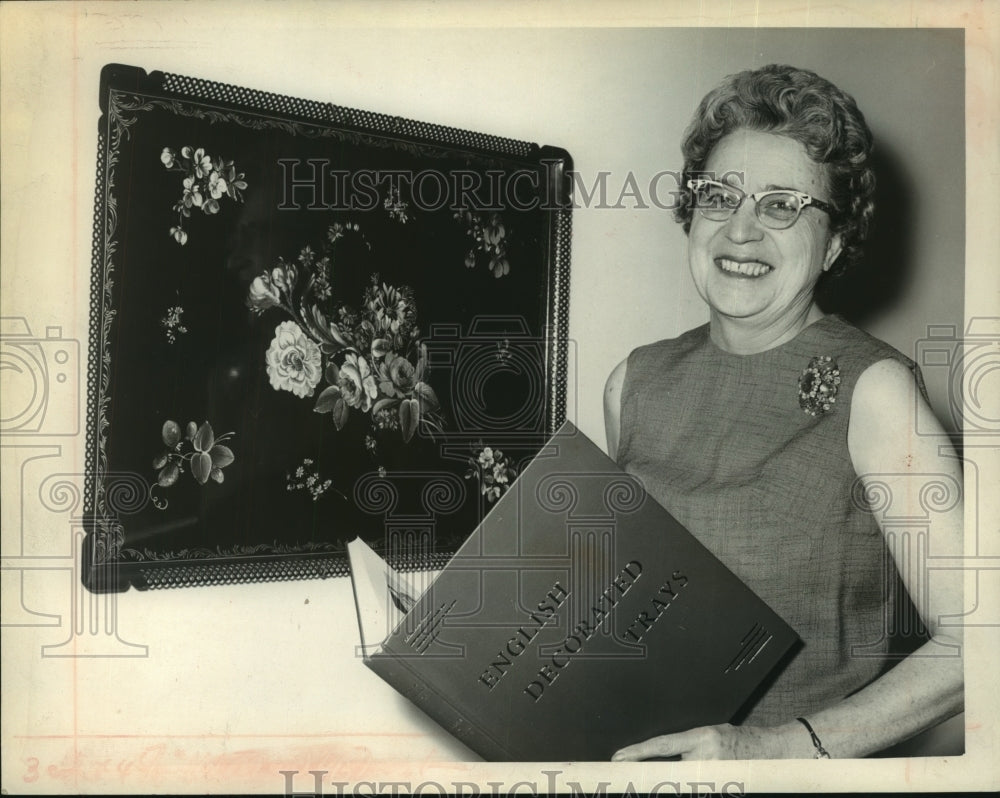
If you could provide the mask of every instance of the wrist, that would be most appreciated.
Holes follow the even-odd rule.
[[[770,746],[774,749],[769,754],[769,758],[788,759],[811,759],[816,757],[817,750],[812,741],[810,734],[801,722],[796,719],[780,726],[772,727],[767,730],[772,733]]]
[[[749,726],[737,727],[741,738],[733,758],[746,759],[784,759],[811,756],[804,748],[802,753],[795,752],[796,746],[795,731],[789,723],[781,726],[766,727],[758,726]],[[803,731],[799,726],[799,731]]]
[[[813,757],[819,759],[830,759],[831,756],[823,744],[820,738],[810,722],[804,717],[795,718],[808,733],[811,741],[815,750]]]

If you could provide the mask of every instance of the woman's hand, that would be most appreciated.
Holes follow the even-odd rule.
[[[778,758],[783,755],[778,751],[776,730],[759,727],[738,727],[727,724],[699,727],[683,732],[659,736],[621,749],[612,756],[612,761],[636,761],[654,758],[679,758],[683,760],[717,760]]]

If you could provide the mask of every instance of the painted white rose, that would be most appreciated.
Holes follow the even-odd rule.
[[[310,340],[295,322],[286,321],[277,326],[275,335],[266,354],[266,367],[271,385],[276,390],[286,390],[302,398],[312,395],[322,376],[322,357],[318,346]]]

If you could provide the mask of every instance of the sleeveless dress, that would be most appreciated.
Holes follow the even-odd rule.
[[[795,338],[771,350],[748,355],[729,354],[711,341],[707,324],[672,339],[641,347],[629,354],[622,392],[619,465],[640,479],[649,492],[798,632],[803,644],[741,720],[746,724],[778,725],[836,702],[877,678],[891,663],[886,633],[900,584],[882,535],[867,506],[848,451],[847,437],[853,388],[866,367],[888,358],[908,365],[922,389],[921,375],[912,362],[896,350],[831,314],[806,327]],[[800,399],[800,378],[811,365],[819,369],[835,398],[825,408],[813,398]]]

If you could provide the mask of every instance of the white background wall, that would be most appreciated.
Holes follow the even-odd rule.
[[[182,6],[154,17],[54,14],[52,27],[35,29],[14,45],[36,70],[27,83],[22,69],[5,74],[4,94],[30,98],[23,114],[7,121],[31,164],[31,194],[19,191],[4,217],[16,247],[30,229],[44,241],[32,242],[29,259],[10,257],[10,269],[26,269],[64,285],[68,261],[87,264],[92,153],[95,149],[98,75],[109,60],[183,74],[562,147],[570,152],[583,184],[590,188],[601,172],[608,172],[608,205],[615,205],[629,175],[634,175],[650,207],[642,209],[626,196],[623,208],[582,207],[574,216],[569,336],[575,341],[578,367],[569,377],[579,427],[603,443],[601,388],[610,369],[636,345],[676,334],[708,318],[687,274],[685,237],[668,212],[649,204],[648,181],[663,169],[680,169],[680,137],[700,97],[729,72],[773,62],[791,63],[816,70],[854,95],[868,119],[906,211],[901,230],[882,230],[880,259],[866,268],[902,272],[891,304],[861,320],[866,328],[911,356],[929,324],[962,327],[964,286],[964,120],[962,31],[888,30],[535,29],[344,28],[323,24],[319,6],[306,14],[270,14],[266,32],[248,18],[246,28],[234,27],[228,5]],[[50,217],[53,203],[64,198],[69,177],[77,184],[75,228],[40,235],[37,220]],[[57,35],[103,37],[70,53],[52,47]],[[78,330],[83,330],[85,291],[60,297],[71,303]],[[929,372],[935,406],[946,412],[945,384]],[[66,309],[50,305],[43,323],[67,324]],[[875,293],[881,286],[875,275],[858,290]],[[660,183],[660,197],[672,189],[669,178]]]
[[[971,316],[996,306],[996,228],[978,217],[969,249],[981,260],[965,258],[962,33],[913,29],[919,25],[969,25],[968,57],[977,75],[969,95],[969,143],[996,176],[996,85],[986,64],[994,44],[981,8],[936,17],[923,5],[901,13],[886,4],[814,12],[771,4],[734,4],[721,22],[748,29],[510,28],[510,5],[479,9],[469,28],[466,16],[437,17],[461,4],[412,5],[372,4],[378,27],[356,26],[336,4],[4,4],[0,96],[3,100],[3,316],[26,316],[35,332],[53,324],[85,342],[99,69],[106,63],[119,62],[564,147],[587,185],[604,170],[611,188],[633,172],[641,184],[659,170],[679,168],[679,136],[699,98],[726,73],[778,60],[812,68],[855,95],[874,130],[908,213],[897,220],[904,277],[891,303],[863,320],[868,329],[909,354],[929,324],[963,326],[963,299]],[[121,637],[149,647],[147,658],[102,660],[41,658],[40,647],[63,640],[75,574],[37,572],[16,583],[25,592],[3,598],[63,618],[60,630],[28,627],[4,629],[4,786],[42,790],[133,789],[166,784],[194,789],[281,789],[278,768],[342,765],[349,778],[364,775],[408,747],[427,772],[461,753],[368,676],[346,651],[354,634],[343,581],[126,594],[112,603]],[[606,374],[633,346],[680,332],[708,318],[687,276],[683,234],[664,210],[584,208],[574,218],[570,336],[576,343],[577,363],[570,375],[571,414],[586,433],[603,442],[601,391]],[[12,555],[12,535],[37,536],[61,520],[35,506],[5,465],[3,515],[4,555]],[[621,4],[599,25],[678,21],[672,7]],[[897,25],[899,30],[767,30],[767,24],[818,24]],[[62,470],[73,471],[83,458],[82,437],[58,440]],[[786,784],[803,770],[753,771],[762,784]],[[932,397],[940,410],[947,409],[945,377],[931,373]],[[553,4],[542,14],[553,24],[571,20],[569,4]],[[917,766],[925,779],[956,777],[936,761]],[[872,775],[847,768],[835,774],[842,783],[868,784]],[[902,785],[903,769],[897,766],[884,776]],[[749,771],[724,767],[715,772],[745,778]],[[996,202],[993,187],[971,197]],[[966,296],[963,266],[976,278]],[[976,507],[987,518],[993,509],[984,497]]]

